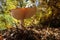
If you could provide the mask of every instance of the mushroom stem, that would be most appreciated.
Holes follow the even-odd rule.
[[[24,24],[24,19],[22,19],[20,20],[20,24],[19,28],[21,29],[25,29]]]
[[[21,20],[21,24],[23,27],[24,23],[24,19]]]

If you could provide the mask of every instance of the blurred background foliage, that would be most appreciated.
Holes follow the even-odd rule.
[[[38,2],[37,11],[36,15],[35,15],[32,17],[28,19],[25,19],[24,22],[26,27],[30,26],[35,24],[36,25],[40,24],[38,25],[42,24],[40,25],[44,24],[48,23],[47,24],[50,25],[49,23],[45,22],[47,21],[45,20],[50,21],[50,16],[52,19],[52,14],[54,14],[58,11],[53,12],[55,13],[52,12],[53,7],[56,11],[57,7],[56,10],[53,5],[52,2],[53,4],[53,0],[49,1],[50,0],[0,0],[0,30],[2,30],[16,26],[14,25],[15,23],[18,24],[19,20],[18,20],[14,18],[10,15],[10,11],[8,11],[14,9],[18,7],[23,7],[27,4],[29,3],[26,1],[35,1],[36,2],[36,6]],[[58,2],[57,1],[56,7],[57,5],[59,9],[60,7],[59,3],[60,3],[60,2]],[[51,1],[52,3],[50,3]]]

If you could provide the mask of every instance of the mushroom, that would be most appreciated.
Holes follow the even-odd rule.
[[[30,18],[31,17],[36,14],[36,7],[32,7],[34,8],[20,8],[12,9],[11,11],[11,15],[18,20],[21,20],[21,24],[24,25],[24,19]]]

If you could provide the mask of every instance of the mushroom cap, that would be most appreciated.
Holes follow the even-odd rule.
[[[17,9],[12,9],[11,11],[11,15],[15,18],[19,20],[22,19],[26,19],[32,17],[35,13],[36,15],[36,8],[15,8]]]

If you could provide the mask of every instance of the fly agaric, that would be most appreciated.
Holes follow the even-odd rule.
[[[24,19],[26,19],[32,17],[35,13],[36,15],[36,7],[31,7],[33,8],[20,8],[12,9],[11,11],[11,15],[15,18],[19,20],[21,20],[21,24],[23,25],[24,23]]]

